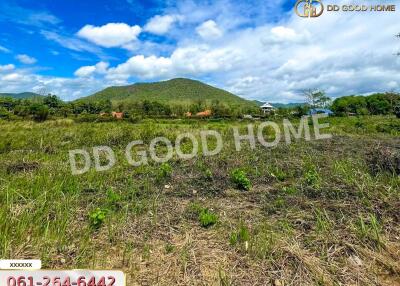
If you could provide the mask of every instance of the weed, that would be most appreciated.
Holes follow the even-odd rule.
[[[104,222],[106,218],[107,210],[96,208],[96,209],[90,212],[89,215],[90,225],[95,229],[97,229],[101,227]]]
[[[110,188],[107,192],[107,202],[109,206],[119,208],[122,201],[122,197],[111,189]]]
[[[235,245],[239,243],[244,243],[249,241],[250,239],[250,233],[247,227],[244,223],[240,223],[238,230],[230,234],[230,243],[231,245]]]
[[[251,187],[251,183],[246,174],[243,170],[237,169],[236,169],[232,171],[231,176],[231,180],[236,186],[239,189],[248,191]]]
[[[187,207],[185,211],[185,216],[189,219],[194,220],[198,218],[203,208],[202,207],[199,203],[195,202],[191,202]]]
[[[277,167],[273,168],[270,172],[270,175],[275,178],[279,181],[285,181],[287,177],[287,174],[281,169]]]
[[[230,281],[229,277],[225,271],[220,268],[218,273],[219,277],[219,285],[222,286],[229,286],[233,284]]]
[[[173,170],[171,165],[167,163],[162,163],[159,169],[159,176],[162,178],[166,178],[171,177],[172,173]]]
[[[199,221],[201,226],[207,228],[217,223],[218,218],[217,215],[212,212],[208,209],[202,209],[199,215]]]
[[[286,195],[291,195],[289,196],[297,195],[298,193],[298,191],[296,187],[292,186],[287,186],[286,188],[286,186],[282,188],[282,193],[284,193]]]
[[[312,166],[309,166],[307,171],[304,175],[304,181],[306,184],[307,185],[315,188],[319,188],[321,180],[320,176],[315,166],[314,165],[310,165]]]
[[[325,209],[322,211],[319,209],[315,209],[314,212],[315,217],[316,221],[316,228],[317,232],[324,233],[326,233],[330,231],[332,227],[332,223]]]
[[[362,216],[360,215],[358,220],[356,224],[355,225],[356,232],[359,238],[364,241],[369,242],[371,242],[375,247],[379,248],[384,245],[383,244],[381,236],[382,228],[378,220],[374,214],[370,214],[367,220],[364,220]]]
[[[168,254],[172,253],[175,249],[175,246],[169,243],[168,242],[165,246],[165,250],[167,254]]]
[[[210,169],[206,169],[204,172],[204,175],[207,180],[212,180],[213,176],[212,171]]]

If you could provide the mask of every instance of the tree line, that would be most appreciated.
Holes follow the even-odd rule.
[[[217,100],[211,102],[199,101],[189,104],[168,104],[155,101],[150,101],[146,100],[138,102],[119,102],[117,101],[113,103],[109,100],[93,101],[86,101],[80,100],[72,102],[65,102],[54,95],[47,95],[49,96],[26,99],[14,99],[10,97],[0,97],[0,118],[9,119],[19,117],[27,119],[32,119],[36,121],[45,121],[49,116],[58,117],[69,117],[73,116],[78,117],[83,120],[87,119],[89,121],[98,118],[100,114],[104,115],[102,120],[107,120],[107,117],[111,117],[111,111],[123,112],[126,118],[137,117],[181,117],[185,116],[189,113],[194,115],[205,110],[211,110],[212,116],[221,118],[230,118],[239,117],[245,114],[261,115],[260,109],[256,106],[234,106],[225,104]]]
[[[331,107],[332,111],[338,116],[349,115],[384,115],[395,114],[400,118],[400,94],[392,92],[387,93],[378,93],[367,96],[360,96],[354,95],[341,97],[334,100]]]

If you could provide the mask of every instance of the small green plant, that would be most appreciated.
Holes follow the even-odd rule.
[[[233,245],[240,243],[248,242],[250,239],[250,233],[246,225],[242,223],[240,223],[238,230],[230,234],[230,244]]]
[[[304,175],[304,181],[306,184],[315,188],[318,188],[320,184],[321,179],[319,174],[315,166],[310,166],[308,170]]]
[[[165,246],[165,250],[167,254],[168,254],[172,253],[175,249],[175,246],[170,243],[167,243]]]
[[[320,209],[316,209],[314,212],[316,220],[316,230],[319,232],[328,232],[332,227],[332,223],[325,209],[322,212]]]
[[[359,216],[359,220],[356,224],[356,230],[357,234],[360,239],[365,241],[369,241],[373,243],[375,247],[380,248],[383,244],[382,240],[381,235],[382,228],[378,220],[374,214],[370,214],[367,220],[364,220],[362,216]]]
[[[101,227],[101,226],[104,222],[106,218],[107,210],[103,210],[99,208],[96,208],[96,209],[90,212],[89,215],[90,224],[93,228],[97,229]]]
[[[217,215],[212,212],[209,209],[205,208],[207,209],[202,209],[199,215],[199,221],[202,227],[208,228],[209,227],[217,223],[218,218]]]
[[[204,169],[204,175],[207,180],[212,180],[213,176],[212,171],[210,169],[206,169],[205,171]]]
[[[236,186],[239,189],[248,191],[251,187],[251,183],[246,174],[243,170],[237,169],[236,169],[232,171],[231,176],[231,180]]]
[[[198,218],[203,208],[202,207],[199,203],[195,202],[191,202],[186,208],[185,213],[185,215],[188,219],[195,220]]]
[[[222,286],[228,286],[232,285],[231,281],[230,281],[229,277],[225,271],[220,268],[219,271],[219,285]]]
[[[159,172],[160,177],[164,178],[171,177],[172,173],[173,170],[171,165],[167,163],[163,163],[160,167],[160,174]]]
[[[296,187],[292,186],[286,186],[288,187],[283,187],[282,190],[283,193],[287,195],[297,195],[298,193],[298,191]]]
[[[273,168],[270,172],[270,175],[279,181],[285,181],[286,177],[287,179],[287,174],[281,169],[277,167]]]
[[[121,195],[120,195],[112,190],[113,189],[109,189],[107,192],[107,202],[110,207],[118,208],[119,207],[122,200],[122,199]]]

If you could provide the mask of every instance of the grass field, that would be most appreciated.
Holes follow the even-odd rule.
[[[236,152],[232,138],[232,126],[239,126],[244,130],[247,121],[144,120],[136,124],[125,122],[91,123],[76,123],[69,118],[36,123],[28,121],[0,122],[0,258],[41,258],[46,269],[94,268],[99,269],[123,269],[130,285],[400,285],[400,120],[392,117],[329,118],[332,140],[300,141],[287,145],[283,143],[270,150],[258,144],[253,151],[246,143],[240,152]],[[196,134],[205,129],[218,130],[224,137],[224,147],[221,153],[212,157],[201,156],[186,161],[175,157],[167,163],[132,167],[123,159],[126,145],[133,140],[141,139],[146,143],[160,135],[173,140],[181,133],[191,132]],[[102,145],[111,146],[119,160],[111,170],[104,172],[91,171],[79,176],[72,176],[68,159],[68,150],[88,148]]]

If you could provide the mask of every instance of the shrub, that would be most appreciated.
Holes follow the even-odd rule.
[[[394,114],[395,114],[397,118],[400,118],[400,105],[396,105],[398,106],[395,106],[394,110]]]
[[[206,208],[204,209],[202,209],[199,215],[199,221],[201,225],[201,226],[206,228],[216,224],[216,223],[218,219],[217,215],[213,213]]]
[[[49,113],[49,109],[47,106],[39,104],[33,104],[30,108],[30,113],[32,114],[32,118],[36,121],[40,122],[45,121],[48,117]]]
[[[400,132],[400,122],[389,122],[391,123],[381,124],[380,124],[376,126],[376,130],[379,132],[392,134],[394,132]]]
[[[99,208],[96,208],[96,209],[89,213],[89,216],[90,224],[93,228],[97,229],[101,227],[105,220],[107,211]]]
[[[245,190],[250,190],[251,186],[251,182],[250,181],[247,177],[245,172],[244,171],[239,169],[236,169],[232,171],[231,176],[231,181],[235,184],[238,189]]]

